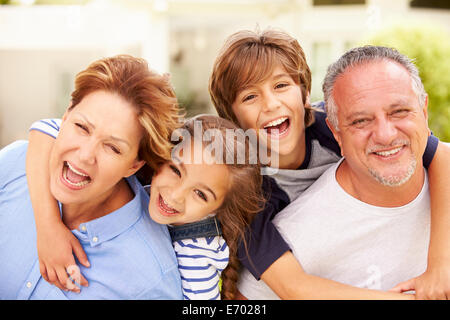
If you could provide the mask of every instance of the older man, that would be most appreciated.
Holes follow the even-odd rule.
[[[344,158],[328,170],[303,194],[292,203],[273,220],[275,224],[289,244],[306,273],[361,288],[388,290],[400,282],[422,274],[426,269],[430,227],[430,203],[426,172],[421,164],[429,133],[427,122],[427,97],[416,68],[408,58],[389,48],[368,46],[351,50],[330,67],[323,85],[328,116],[328,123],[341,148]],[[248,298],[264,299],[278,298],[264,283],[256,281],[245,271],[239,285],[240,292]]]

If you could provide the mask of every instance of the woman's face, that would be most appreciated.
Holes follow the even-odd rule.
[[[136,114],[132,106],[119,95],[103,91],[96,91],[83,98],[81,102],[64,115],[61,127],[50,156],[50,186],[53,196],[63,204],[92,204],[104,202],[112,195],[118,182],[123,178],[132,175],[145,163],[137,159],[140,141],[143,133]]]

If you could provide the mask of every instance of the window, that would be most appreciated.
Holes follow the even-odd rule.
[[[364,0],[313,0],[313,4],[314,6],[329,5],[362,5],[366,4],[366,1]]]
[[[412,6],[410,7],[423,8],[444,9],[450,9],[450,1],[446,0],[412,0],[410,4]]]

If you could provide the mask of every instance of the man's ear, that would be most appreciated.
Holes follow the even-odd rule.
[[[129,168],[125,177],[128,177],[134,174],[141,168],[145,165],[145,161],[144,160],[140,160],[136,159],[133,163],[132,167]]]
[[[425,102],[424,101],[424,106],[422,107],[422,111],[424,114],[424,116],[427,122],[428,122],[428,114],[427,110],[428,106],[428,95],[426,95]]]
[[[325,120],[328,126],[333,134],[333,135],[335,139],[338,143],[341,150],[341,156],[345,156],[343,155],[342,142],[340,131],[333,126],[327,117]]]
[[[428,95],[426,95],[424,105],[422,106],[422,110],[425,120],[427,124],[428,130],[428,136],[432,135],[431,134],[431,131],[429,127],[428,126]]]

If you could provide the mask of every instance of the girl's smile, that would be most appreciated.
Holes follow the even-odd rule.
[[[168,204],[166,202],[160,193],[159,197],[158,206],[159,212],[163,215],[168,216],[172,216],[180,213],[179,211],[173,208]]]

